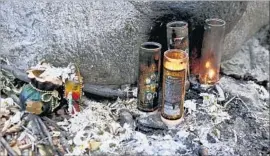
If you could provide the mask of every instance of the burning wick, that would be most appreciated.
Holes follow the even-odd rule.
[[[205,67],[206,69],[209,69],[208,71],[208,78],[211,79],[214,77],[215,71],[209,67],[211,66],[211,63],[208,61],[205,63]],[[210,68],[210,69],[209,68]]]
[[[209,68],[210,66],[210,62],[208,60],[205,65],[206,68]]]
[[[213,69],[210,69],[208,75],[211,80],[213,78],[215,73]]]

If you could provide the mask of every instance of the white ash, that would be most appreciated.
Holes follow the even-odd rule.
[[[14,106],[15,104],[14,105],[14,100],[11,98],[4,98],[0,97],[0,108],[7,108],[9,106]]]
[[[66,155],[81,155],[85,152],[89,142],[94,141],[100,142],[101,144],[97,152],[102,154],[127,155],[125,154],[138,155],[196,155],[201,142],[208,150],[208,155],[245,155],[245,151],[249,150],[253,155],[259,151],[247,148],[251,145],[260,150],[266,141],[261,139],[261,131],[265,131],[269,126],[269,107],[266,102],[269,101],[269,92],[264,88],[251,81],[247,82],[239,81],[226,77],[222,77],[219,82],[221,89],[235,98],[226,105],[223,106],[218,99],[219,95],[204,93],[200,93],[204,101],[196,100],[185,100],[185,109],[188,110],[184,117],[184,121],[179,126],[165,130],[161,133],[153,134],[146,134],[132,129],[127,123],[121,127],[118,121],[118,114],[120,109],[127,109],[133,114],[138,115],[141,117],[146,117],[154,113],[145,113],[138,110],[136,104],[138,99],[132,99],[124,100],[118,99],[113,103],[106,104],[92,101],[83,97],[82,101],[87,107],[68,120],[66,119],[58,124],[65,129],[70,135],[69,142],[75,148]],[[5,100],[1,99],[1,108],[7,107],[15,104],[10,100]],[[241,108],[234,112],[229,108]],[[19,115],[15,115],[13,120],[18,120]],[[215,142],[209,141],[209,134]],[[226,103],[232,97],[226,97]],[[251,113],[251,116],[240,116]],[[227,124],[228,120],[234,123]],[[257,131],[252,132],[252,128]],[[266,137],[268,133],[266,130]]]
[[[242,103],[240,103],[246,107],[246,108],[257,121],[269,127],[269,93],[264,87],[260,86],[254,82],[252,81],[244,82],[233,79],[225,76],[220,79],[220,84],[226,92],[230,92],[233,95],[238,96],[241,100],[242,98]]]
[[[219,83],[223,88],[225,91],[237,96],[241,97],[245,102],[249,108],[251,108],[255,110],[260,110],[260,111],[264,109],[268,106],[269,97],[269,93],[264,87],[260,86],[252,81],[242,82],[244,81],[238,81],[229,77],[225,77],[225,76],[220,79]],[[230,85],[227,84],[232,84]]]
[[[222,101],[221,102],[225,100],[225,96],[224,92],[220,86],[221,85],[216,84],[215,87],[218,92],[219,98],[218,96],[218,101]]]
[[[3,115],[10,114],[10,107],[14,107],[17,108],[16,110],[18,110],[18,109],[17,106],[18,106],[14,101],[13,99],[8,97],[9,98],[6,98],[0,97],[0,118]],[[12,123],[13,124],[18,122],[18,120],[19,122],[22,115],[22,113],[18,111],[17,111],[10,119]]]
[[[82,148],[85,148],[90,140],[95,140],[101,142],[100,150],[105,153],[118,154],[120,149],[122,149],[121,152],[125,151],[125,148],[131,148],[135,150],[130,152],[138,153],[142,152],[146,154],[156,154],[162,152],[169,154],[175,154],[175,151],[180,148],[185,146],[174,140],[171,136],[162,137],[158,136],[148,136],[140,132],[134,131],[126,124],[123,127],[111,117],[111,108],[106,105],[92,101],[87,100],[85,104],[89,106],[88,107],[69,120],[70,123],[67,128],[71,134],[74,134],[73,142],[76,146],[72,154],[79,155],[83,153],[81,145],[86,145]],[[119,99],[116,102],[118,109],[123,108],[129,108],[130,112],[139,113],[136,108],[136,100],[132,99],[130,100],[121,102],[121,104]],[[142,113],[140,114],[144,115],[147,113]],[[130,104],[129,101],[134,101]],[[85,139],[80,139],[83,137]],[[126,104],[129,103],[129,105]]]
[[[228,114],[224,112],[223,108],[215,105],[217,100],[213,98],[212,94],[205,94],[204,104],[201,104],[200,110],[196,109],[197,103],[193,100],[189,100],[185,101],[187,109],[190,109],[191,114],[183,118],[186,120],[177,127],[170,129],[165,136],[157,135],[147,135],[138,131],[132,130],[127,123],[122,128],[113,116],[118,114],[112,112],[125,108],[134,114],[138,114],[141,116],[148,116],[150,113],[144,113],[137,110],[136,99],[122,100],[119,99],[114,103],[105,104],[89,100],[85,98],[83,100],[88,107],[73,117],[68,121],[64,122],[67,124],[59,123],[64,127],[72,134],[71,139],[72,144],[75,145],[74,151],[68,154],[73,155],[82,155],[87,147],[89,141],[92,140],[102,142],[98,152],[109,154],[125,154],[126,151],[131,154],[161,155],[159,154],[174,155],[179,154],[179,151],[184,150],[186,154],[193,155],[194,151],[183,142],[192,134],[191,127],[195,130],[197,130],[199,135],[197,139],[204,143],[206,147],[212,150],[210,154],[217,154],[217,151],[223,149],[222,152],[232,151],[232,147],[228,146],[231,142],[225,143],[218,142],[214,145],[212,144],[208,144],[207,138],[207,134],[213,130],[214,125],[230,118]],[[196,113],[201,112],[202,109],[207,110],[208,114],[216,118],[216,122],[208,121],[204,121],[204,124],[200,125],[196,122]],[[177,134],[170,134],[169,131],[177,131]],[[217,107],[213,110],[209,109],[214,106]]]
[[[76,69],[75,64],[71,63],[66,67],[55,67],[52,65],[48,63],[44,62],[40,62],[35,66],[31,67],[29,71],[28,69],[28,73],[32,71],[33,70],[39,70],[44,71],[44,72],[40,74],[37,78],[37,79],[50,81],[54,83],[56,83],[53,81],[62,81],[57,83],[60,83],[60,85],[66,81],[67,80],[75,80],[76,78]]]
[[[202,93],[199,95],[203,96],[203,102],[202,109],[203,109],[210,115],[214,116],[215,118],[215,124],[216,124],[220,123],[226,119],[230,120],[230,115],[226,112],[224,107],[220,105],[217,104],[217,97],[215,95],[206,93]]]
[[[184,107],[188,109],[189,114],[193,113],[192,112],[192,111],[196,111],[196,102],[193,98],[193,100],[186,100],[184,104]]]

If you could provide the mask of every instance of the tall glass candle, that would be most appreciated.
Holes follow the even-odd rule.
[[[162,101],[161,116],[166,119],[169,120],[177,120],[181,118],[183,116],[184,112],[184,108],[185,88],[186,74],[188,59],[188,54],[185,52],[181,50],[175,49],[171,49],[173,50],[169,50],[164,53],[163,78],[162,86],[163,88],[163,96]]]
[[[215,84],[219,79],[220,65],[224,42],[225,26],[226,22],[224,20],[218,19],[207,19],[205,22],[203,42],[202,46],[202,50],[200,64],[200,68],[199,77],[200,83],[205,84]]]
[[[138,100],[137,105],[139,110],[148,112],[155,111],[158,107],[158,90],[159,86],[160,68],[160,62],[161,46],[159,43],[153,42],[146,42],[141,45],[139,55],[139,66],[138,87]]]
[[[189,52],[189,48],[188,31],[188,23],[184,21],[175,21],[173,22],[169,22],[167,25],[167,41],[168,49],[179,49],[185,51],[187,53]]]
[[[170,22],[166,25],[167,27],[167,39],[168,49],[179,49],[185,51],[189,56],[189,46],[188,29],[188,23],[184,21],[172,21],[174,22]],[[186,88],[187,90],[189,87],[189,81],[188,81],[190,74],[189,65],[189,61],[187,64],[187,75]]]

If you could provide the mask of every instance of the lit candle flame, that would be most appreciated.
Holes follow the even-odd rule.
[[[212,69],[210,69],[208,75],[211,80],[214,76],[215,72],[213,69]]]
[[[210,66],[210,62],[208,60],[205,65],[206,68],[209,68]]]

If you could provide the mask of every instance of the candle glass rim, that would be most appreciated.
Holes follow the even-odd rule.
[[[140,47],[142,49],[146,51],[153,52],[153,51],[157,51],[161,50],[162,46],[160,43],[154,42],[145,42],[141,44]],[[144,47],[148,45],[153,46],[157,46],[154,48],[145,48],[147,47]]]
[[[166,27],[169,28],[179,28],[183,29],[188,27],[188,23],[185,21],[173,21],[168,23],[167,23]],[[182,26],[171,26],[174,24],[182,24]]]
[[[180,49],[170,49],[164,52],[164,59],[168,59],[166,60],[173,62],[178,62],[187,61],[188,60],[188,56],[186,52]],[[173,52],[177,52],[183,54],[184,57],[180,58],[176,58],[168,57],[167,55],[168,53],[172,53]]]
[[[220,27],[225,26],[226,22],[224,20],[217,18],[209,18],[211,19],[206,19],[205,22],[207,25],[216,27]],[[218,23],[211,23],[213,22],[220,22]]]

